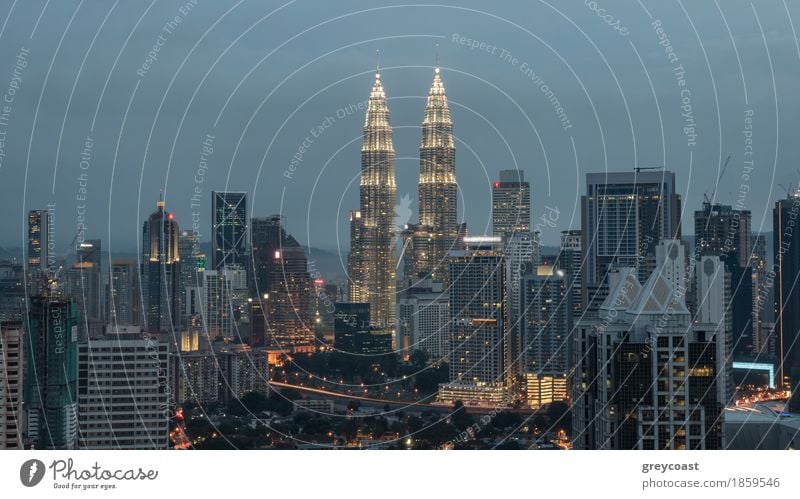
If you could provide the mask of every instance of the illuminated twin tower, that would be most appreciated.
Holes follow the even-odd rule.
[[[420,151],[419,200],[419,224],[412,225],[396,210],[397,202],[394,163],[395,156],[387,101],[378,68],[368,104],[361,155],[360,210],[350,212],[351,232],[351,251],[348,262],[350,278],[350,301],[370,303],[370,322],[382,327],[394,327],[396,314],[396,287],[398,263],[398,239],[402,236],[402,258],[404,262],[404,277],[410,281],[426,277],[444,282],[448,281],[446,255],[459,243],[459,226],[457,220],[457,186],[455,172],[455,152],[452,121],[445,91],[437,62],[424,113]]]

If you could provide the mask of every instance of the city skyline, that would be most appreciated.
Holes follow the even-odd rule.
[[[742,74],[726,30],[715,8],[696,4],[688,8],[708,45],[714,83],[701,52],[692,50],[691,27],[681,9],[662,7],[655,13],[668,29],[694,95],[695,116],[702,133],[693,152],[691,170],[680,113],[680,94],[654,29],[643,10],[630,13],[643,24],[626,38],[596,23],[584,6],[563,7],[566,19],[547,7],[530,17],[543,41],[559,40],[556,25],[571,29],[570,18],[595,40],[608,65],[598,56],[569,67],[527,33],[500,19],[488,19],[485,27],[466,31],[461,22],[479,14],[457,9],[439,9],[436,23],[424,16],[410,38],[379,40],[389,34],[379,32],[387,17],[405,27],[416,14],[415,9],[381,8],[348,19],[375,36],[374,42],[353,39],[354,46],[327,55],[312,48],[314,37],[300,37],[297,48],[311,56],[299,60],[280,50],[245,80],[246,69],[234,70],[239,91],[213,71],[198,90],[188,75],[202,77],[213,60],[194,54],[178,74],[165,103],[179,105],[175,120],[154,114],[182,54],[174,37],[143,77],[136,75],[138,55],[146,56],[152,42],[149,33],[157,32],[172,9],[158,5],[143,19],[144,32],[135,33],[123,58],[130,66],[112,71],[107,94],[130,95],[136,80],[142,80],[129,112],[119,152],[114,154],[127,98],[114,104],[97,100],[112,67],[104,62],[108,49],[121,46],[129,20],[113,12],[89,54],[68,113],[64,105],[77,75],[75,65],[63,66],[58,58],[46,88],[30,84],[43,79],[55,44],[49,33],[58,32],[71,12],[66,4],[42,17],[40,35],[32,43],[24,74],[29,85],[16,96],[13,119],[16,125],[36,137],[38,146],[29,150],[27,141],[8,142],[4,165],[28,165],[27,169],[8,169],[3,199],[26,188],[24,206],[6,201],[7,226],[0,224],[3,247],[23,247],[17,221],[52,201],[58,206],[58,219],[74,220],[80,173],[87,173],[86,194],[92,207],[86,220],[90,237],[104,239],[112,253],[136,247],[135,228],[146,218],[160,188],[179,221],[191,222],[194,179],[208,143],[201,219],[208,220],[210,190],[251,190],[248,212],[282,214],[301,245],[337,250],[336,239],[347,241],[347,209],[358,196],[352,184],[352,153],[365,97],[356,82],[369,80],[376,48],[381,49],[384,79],[390,83],[398,159],[398,197],[408,194],[417,212],[415,152],[418,146],[419,122],[435,61],[434,46],[438,42],[442,74],[448,83],[451,111],[458,124],[456,146],[460,146],[460,197],[483,200],[499,170],[520,167],[533,179],[534,219],[556,204],[562,212],[555,231],[543,231],[543,243],[556,246],[560,230],[577,228],[577,210],[556,201],[576,198],[585,171],[616,171],[661,164],[685,178],[680,188],[687,205],[695,205],[713,191],[726,156],[733,155],[729,168],[716,191],[718,203],[735,205],[745,158],[744,107],[753,107],[757,159],[772,183],[753,182],[748,197],[755,230],[768,232],[770,206],[757,200],[780,197],[795,177],[789,159],[797,155],[790,133],[796,127],[791,99],[776,112],[766,48],[773,61],[778,99],[791,91],[784,81],[794,77],[796,50],[792,41],[767,34],[767,46],[749,9],[724,11],[732,31],[753,43],[737,43]],[[219,63],[231,70],[231,58],[250,61],[249,70],[264,57],[252,52],[261,37],[272,40],[258,25]],[[564,104],[573,127],[565,132],[546,97],[519,67],[526,62]],[[247,131],[228,113],[254,109],[265,97],[259,88],[273,88],[289,77],[259,111]],[[474,220],[472,229],[487,227],[487,201],[463,205],[458,219]],[[191,36],[219,12],[195,8],[182,26],[182,36]],[[593,47],[583,39],[557,46],[567,62]],[[768,9],[759,15],[762,28],[787,29],[785,16]],[[321,77],[331,87],[304,104],[311,94],[303,83]],[[78,16],[72,30],[92,32],[102,18]],[[32,115],[44,90],[40,112],[52,108],[58,120],[32,122]],[[66,36],[62,51],[87,50],[87,44]],[[348,9],[357,10],[358,2],[323,7],[317,15]],[[231,19],[239,24],[258,7],[244,5]],[[292,160],[307,136],[311,139],[296,169],[291,172]],[[318,175],[337,196],[310,190]],[[35,20],[34,6],[19,5],[14,15]],[[218,128],[213,125],[225,101],[212,95],[232,96]],[[512,20],[518,11],[496,5],[499,18]],[[12,62],[19,53],[15,46],[5,46],[0,55]],[[56,240],[69,241],[75,233],[61,224]],[[8,24],[5,36],[18,36],[24,22]],[[157,135],[180,126],[180,132],[161,144]],[[274,64],[293,69],[272,75],[264,66]],[[282,130],[268,116],[291,117]],[[518,59],[517,67],[499,56],[504,49]],[[305,12],[301,6],[292,6],[274,16]],[[323,207],[337,205],[339,194],[347,196],[337,213]],[[569,173],[569,181],[553,182],[554,172]],[[580,77],[592,101],[588,100],[570,70]],[[608,66],[620,72],[621,93]],[[340,35],[348,29],[346,24],[324,33]],[[325,130],[318,138],[308,132],[318,124]],[[191,89],[183,99],[172,96],[182,88]],[[569,140],[574,132],[578,163]],[[647,75],[660,99],[654,102]],[[64,90],[56,92],[54,85],[64,80]],[[53,183],[71,188],[53,191]],[[109,210],[117,223],[108,225]],[[609,10],[622,4],[609,0]],[[492,95],[491,105],[479,96]],[[188,110],[189,97],[199,90]],[[210,228],[201,239],[210,241]],[[155,135],[147,146],[152,125]]]
[[[0,23],[0,41],[9,36],[21,46],[0,49],[12,70],[7,90],[0,79],[0,202],[9,214],[0,221],[0,342],[0,447],[34,449],[324,449],[783,450],[800,447],[800,247],[793,237],[800,211],[800,140],[800,100],[779,97],[800,82],[800,46],[785,37],[793,10],[749,4],[750,17],[728,5],[625,5],[617,0],[557,7],[546,2],[489,8],[476,0],[453,5],[397,5],[389,0],[347,0],[310,9],[311,0],[228,9],[191,0],[147,7],[114,59],[107,54],[140,6],[125,6],[125,19],[88,1],[85,13],[77,6],[44,74],[40,64],[66,5],[44,6],[27,38],[19,36],[17,23]],[[73,73],[61,64],[85,48]],[[14,4],[7,19],[33,12]]]

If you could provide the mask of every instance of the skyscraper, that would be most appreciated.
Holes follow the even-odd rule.
[[[48,290],[45,294],[31,298],[25,346],[26,366],[24,385],[24,397],[27,414],[27,436],[36,448],[51,449],[74,449],[77,442],[77,359],[78,321],[77,308],[74,303],[61,297],[57,291]]]
[[[449,259],[451,280],[449,297],[450,325],[450,383],[440,386],[440,400],[450,402],[461,399],[464,403],[494,403],[498,401],[508,401],[509,391],[517,376],[509,367],[513,361],[508,336],[508,305],[506,279],[506,258],[502,250],[501,237],[472,237],[465,239],[467,250],[451,252]]]
[[[656,269],[642,286],[639,282],[636,267],[625,267],[608,272],[609,294],[600,307],[599,315],[588,327],[578,326],[575,337],[576,380],[574,384],[572,412],[574,416],[575,446],[582,449],[723,449],[725,444],[721,414],[726,402],[720,395],[726,391],[724,358],[720,355],[725,339],[719,324],[694,323],[684,301],[686,282],[685,252],[681,241],[664,239],[655,247]]]
[[[236,264],[247,266],[247,237],[248,225],[246,198],[246,192],[214,191],[212,195],[212,269],[217,270],[228,264]]]
[[[705,201],[702,210],[695,211],[694,216],[696,252],[698,256],[719,256],[725,265],[725,269],[730,275],[728,281],[730,289],[725,292],[730,301],[726,309],[726,314],[730,315],[730,329],[728,333],[731,337],[733,352],[738,356],[748,356],[752,354],[756,333],[754,326],[758,322],[753,315],[753,305],[754,301],[753,286],[751,223],[751,211],[735,210],[730,206],[710,203]],[[700,293],[697,301],[701,302],[704,295]]]
[[[430,361],[436,362],[446,360],[449,353],[449,298],[448,293],[443,291],[443,283],[429,280],[422,280],[398,294],[398,314],[397,349],[403,352],[404,357],[408,357],[413,350],[422,350],[427,352]]]
[[[381,327],[394,327],[396,311],[395,291],[396,287],[396,269],[395,218],[396,190],[394,164],[394,152],[387,100],[382,84],[380,70],[375,73],[375,79],[369,99],[363,132],[363,143],[361,151],[360,212],[351,213],[351,297],[360,302],[368,302],[370,306],[370,319],[372,323]]]
[[[23,265],[18,264],[7,261],[0,261],[0,321],[22,321],[26,311],[27,295],[24,282],[25,280]]]
[[[274,252],[279,250],[285,237],[285,232],[282,226],[282,216],[276,214],[265,217],[252,217],[250,226],[252,263],[252,281],[254,289],[250,291],[254,296],[268,293],[271,287],[272,270],[274,266]]]
[[[49,231],[50,213],[46,210],[31,210],[28,215],[28,234],[27,259],[28,271],[38,270],[43,271],[47,268],[50,255],[48,250],[50,243],[49,239],[50,229]]]
[[[23,408],[23,374],[24,336],[22,322],[14,322],[0,321],[0,449],[23,449],[22,438],[24,421]]]
[[[560,249],[556,263],[557,267],[566,273],[571,297],[572,311],[573,318],[579,317],[582,311],[581,300],[582,273],[583,261],[583,253],[581,245],[581,230],[567,230],[561,232],[560,245]]]
[[[181,302],[182,308],[181,313],[183,317],[182,323],[185,323],[187,316],[189,316],[187,305],[188,300],[186,296],[187,288],[196,287],[202,284],[202,269],[198,264],[200,253],[199,249],[200,241],[197,233],[190,230],[184,230],[180,232],[178,243],[178,253],[180,262],[180,266],[178,292],[181,298]]]
[[[267,321],[268,327],[267,344],[285,349],[296,349],[303,347],[307,350],[313,350],[315,343],[313,305],[314,291],[308,268],[304,250],[292,236],[288,236],[281,247],[274,251],[271,282],[267,305],[268,312]]]
[[[110,286],[109,313],[111,324],[128,325],[139,325],[141,321],[141,292],[136,260],[130,259],[114,259],[111,263],[111,279]]]
[[[141,271],[141,284],[144,304],[143,317],[143,329],[154,332],[163,331],[179,331],[181,317],[180,282],[180,263],[178,246],[179,230],[173,214],[166,211],[164,201],[158,200],[157,209],[143,224]]]
[[[515,233],[530,231],[531,223],[531,205],[530,186],[528,182],[524,180],[524,170],[501,170],[499,180],[492,183],[492,219],[494,236],[509,236]]]
[[[104,325],[104,289],[102,267],[102,249],[100,240],[94,239],[79,243],[76,249],[76,261],[67,272],[67,284],[66,289],[67,293],[78,306],[79,322],[79,331],[82,339],[102,332]]]
[[[455,166],[455,151],[452,122],[447,98],[440,74],[440,70],[437,63],[432,84],[429,90],[423,119],[420,152],[420,168],[418,188],[419,204],[419,221],[413,237],[414,267],[414,278],[430,277],[436,280],[447,281],[448,265],[446,259],[448,252],[454,249],[458,238],[457,205],[457,188]]]
[[[800,409],[800,288],[797,282],[800,271],[800,242],[794,236],[794,230],[800,207],[800,191],[795,190],[785,199],[777,201],[773,213],[773,237],[774,265],[776,269],[774,299],[776,326],[776,352],[778,356],[778,379],[782,382],[788,379],[792,392],[790,403],[792,409]]]
[[[166,449],[168,444],[169,418],[167,412],[169,405],[168,345],[164,342],[151,338],[146,339],[141,336],[139,326],[120,327],[110,326],[103,337],[78,344],[78,398],[79,448],[99,450],[136,449]]]
[[[586,195],[581,198],[582,246],[586,263],[582,273],[584,309],[596,310],[607,294],[606,274],[611,267],[635,267],[640,281],[647,279],[654,269],[655,248],[660,240],[680,237],[681,197],[675,190],[675,173],[667,171],[636,171],[632,172],[616,172],[588,173]]]

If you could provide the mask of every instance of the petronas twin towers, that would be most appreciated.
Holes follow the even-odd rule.
[[[350,301],[369,303],[371,323],[387,328],[395,327],[396,303],[398,236],[403,236],[404,275],[411,280],[426,277],[447,282],[447,253],[457,245],[459,230],[457,219],[457,186],[455,172],[455,152],[452,121],[445,91],[438,66],[436,67],[433,82],[430,88],[424,113],[420,151],[419,198],[419,225],[406,224],[407,220],[398,220],[394,160],[395,155],[386,96],[382,84],[380,70],[376,71],[374,84],[369,99],[364,128],[364,136],[361,154],[360,211],[351,211],[351,250],[348,263],[350,279]]]

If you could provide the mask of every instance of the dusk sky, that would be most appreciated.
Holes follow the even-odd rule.
[[[1,0],[0,7],[0,94],[7,99],[0,121],[0,234],[3,247],[18,248],[25,242],[26,212],[55,202],[58,243],[62,251],[73,236],[83,204],[86,208],[86,238],[98,238],[113,252],[133,252],[144,219],[154,210],[160,189],[182,228],[191,228],[193,195],[198,202],[201,239],[209,240],[211,190],[248,190],[251,215],[284,214],[287,228],[302,244],[333,250],[349,247],[348,210],[357,209],[361,138],[365,107],[374,76],[377,49],[394,131],[398,200],[408,194],[415,222],[421,120],[435,62],[436,44],[452,112],[456,139],[459,212],[472,234],[490,233],[490,183],[501,169],[523,168],[532,188],[534,226],[552,207],[559,211],[554,227],[539,223],[544,244],[557,244],[560,230],[580,227],[580,200],[587,172],[630,171],[636,166],[664,165],[675,173],[684,202],[683,233],[693,233],[692,214],[711,193],[726,157],[733,156],[716,192],[717,201],[753,211],[753,231],[772,231],[771,207],[800,176],[796,159],[800,154],[797,89],[800,78],[800,49],[793,34],[800,23],[800,4],[778,1],[521,1],[493,2],[460,0],[449,5],[404,5],[387,1],[265,1]],[[286,173],[297,154],[296,170]]]

